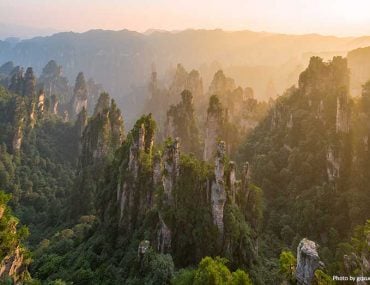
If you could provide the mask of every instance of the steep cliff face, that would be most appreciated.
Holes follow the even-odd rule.
[[[52,95],[50,98],[50,112],[55,115],[57,115],[59,112],[59,101],[56,95]]]
[[[327,152],[327,170],[328,180],[332,182],[339,178],[340,172],[340,158],[338,155],[338,151],[334,151],[336,150],[332,147],[334,146],[329,146]]]
[[[88,119],[86,108],[82,109],[77,118],[75,129],[76,135],[80,135],[79,154],[79,159],[77,177],[71,199],[72,207],[71,211],[73,216],[77,218],[80,215],[92,214],[95,210],[94,200],[96,199],[98,183],[104,174],[102,170],[109,162],[113,160],[113,156],[115,152],[121,145],[124,139],[124,132],[123,119],[118,108],[113,100],[111,102],[102,106],[98,104],[94,116]],[[100,101],[110,101],[108,94],[102,93]]]
[[[204,153],[203,158],[206,162],[213,158],[214,154],[216,153],[217,143],[218,139],[226,139],[221,137],[223,134],[223,129],[225,122],[225,111],[222,106],[217,96],[211,96],[210,98],[208,111],[207,112],[207,116],[205,136],[204,143]]]
[[[153,175],[149,168],[152,162],[152,151],[154,140],[154,134],[155,124],[150,115],[142,117],[139,121],[136,122],[134,129],[130,132],[124,145],[126,151],[127,158],[121,161],[120,164],[119,175],[117,183],[117,202],[119,209],[119,224],[127,229],[132,229],[132,228],[138,220],[141,215],[151,208],[153,199],[153,189],[149,189],[145,188],[145,191],[140,191],[140,186],[136,182],[140,176],[141,177],[152,176],[148,182],[151,186],[153,182]],[[157,168],[156,179],[159,180],[161,165],[158,157],[156,158]]]
[[[345,59],[338,58],[325,62],[317,58],[312,58],[308,67],[300,76],[298,86],[289,89],[275,100],[266,118],[262,120],[243,145],[238,163],[249,159],[252,171],[251,178],[256,184],[263,185],[266,200],[267,226],[281,241],[287,247],[297,244],[302,237],[307,236],[316,241],[324,248],[322,255],[326,263],[333,262],[334,256],[342,254],[337,245],[339,240],[347,240],[350,227],[361,222],[369,213],[364,203],[360,202],[369,193],[365,186],[369,176],[358,169],[369,167],[365,141],[368,134],[368,125],[366,117],[360,110],[361,99],[352,99],[348,92],[348,80],[349,72]],[[319,259],[315,257],[317,249],[315,244],[303,241],[298,249],[299,263],[304,264],[297,267],[298,276],[312,278],[314,272],[318,267]],[[331,275],[339,269],[327,268]],[[246,189],[245,194],[251,199],[251,192]],[[310,284],[310,281],[301,281],[301,284]],[[332,254],[329,258],[325,253],[330,251]]]
[[[68,97],[69,91],[68,81],[66,77],[63,76],[62,67],[55,62],[54,60],[50,60],[43,69],[39,79],[39,83],[40,87],[44,90],[47,97],[49,98],[54,95],[55,96],[64,103],[65,103]]]
[[[179,147],[180,145],[179,138],[175,138],[174,142],[169,142],[166,147],[163,158],[164,170],[163,181],[163,185],[165,196],[166,203],[173,204],[173,190],[176,182],[176,178],[179,176],[180,158],[180,154]]]
[[[34,96],[35,95],[36,87],[36,79],[34,75],[33,70],[31,67],[28,67],[26,71],[24,76],[23,91],[23,96],[30,97]]]
[[[208,94],[221,96],[235,89],[236,88],[234,80],[231,78],[226,77],[222,70],[218,70],[215,74],[209,88]]]
[[[23,279],[28,276],[27,275],[27,265],[24,264],[24,259],[23,250],[19,247],[18,247],[9,255],[8,255],[4,258],[2,260],[0,264],[0,280],[3,279],[7,279],[5,278],[10,277],[14,283],[15,284],[22,284]]]
[[[178,64],[171,84],[169,89],[171,104],[176,103],[178,96],[181,92],[185,90],[189,90],[194,96],[195,100],[199,100],[203,94],[203,84],[202,79],[199,72],[193,69],[189,74],[181,64]]]
[[[12,142],[12,148],[13,152],[18,152],[21,148],[23,137],[23,133],[24,129],[26,126],[27,122],[27,118],[26,105],[23,99],[21,98],[16,98],[15,101],[15,106],[13,122],[14,126],[14,130]]]
[[[98,104],[96,105],[95,114],[87,124],[87,112],[85,108],[83,108],[79,115],[77,123],[79,126],[79,131],[83,137],[81,138],[82,150],[81,161],[82,165],[87,165],[90,163],[94,163],[103,159],[106,157],[121,145],[124,137],[123,119],[120,112],[117,108],[114,101],[109,104],[110,99],[108,94],[102,92]]]
[[[84,107],[87,111],[88,98],[88,94],[87,87],[84,75],[81,71],[77,76],[75,84],[71,106],[72,107],[71,111],[73,116],[75,116],[80,113],[80,112]]]
[[[170,137],[174,138],[179,137],[181,140],[182,150],[185,152],[192,153],[198,156],[200,155],[201,149],[199,131],[196,120],[195,116],[193,100],[193,96],[191,92],[185,89],[181,94],[182,100],[179,104],[171,106],[167,113],[166,130],[166,137]]]
[[[215,167],[214,171],[215,179],[212,183],[211,190],[211,198],[212,208],[213,222],[217,227],[220,233],[221,237],[223,236],[224,228],[224,223],[223,219],[224,215],[224,208],[226,200],[226,193],[224,176],[225,172],[225,153],[226,149],[225,142],[222,141],[218,143],[217,152],[215,160]]]
[[[341,95],[338,95],[337,100],[336,121],[336,132],[338,133],[342,132],[343,133],[349,133],[350,127],[350,109],[348,101],[348,97],[345,93]]]
[[[0,281],[4,281],[9,278],[16,284],[23,284],[24,281],[29,278],[28,270],[27,270],[30,260],[24,256],[27,252],[21,242],[26,236],[25,233],[26,232],[25,228],[20,228],[18,225],[19,221],[11,215],[11,211],[6,204],[9,200],[9,196],[0,191],[0,207],[1,211],[0,220],[0,234],[2,238],[0,253]]]
[[[320,264],[320,259],[317,251],[317,247],[318,247],[316,243],[312,241],[307,239],[303,239],[299,244],[297,250],[297,262],[296,275],[297,281],[299,285],[311,285],[315,275],[315,271],[319,268]]]
[[[336,132],[349,133],[350,109],[349,86],[349,71],[346,59],[339,57],[334,57],[332,61],[328,63],[323,62],[322,58],[312,57],[308,68],[303,72],[301,74],[299,78],[299,88],[302,95],[308,98],[310,109],[318,109],[318,117],[324,121],[325,123],[330,125],[335,124]],[[327,107],[324,112],[324,106]]]

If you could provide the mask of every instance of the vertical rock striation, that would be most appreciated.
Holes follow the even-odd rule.
[[[317,251],[318,245],[314,242],[305,238],[299,244],[297,250],[297,260],[296,275],[297,281],[299,285],[311,285],[314,278],[315,271],[319,268],[320,264],[320,259]]]
[[[226,149],[225,146],[225,142],[222,141],[218,143],[217,152],[215,160],[214,176],[215,174],[214,180],[211,185],[211,200],[212,210],[213,222],[217,227],[221,236],[223,236],[224,228],[223,213],[226,200],[226,194],[224,177],[225,165],[224,166],[225,160],[225,153]]]

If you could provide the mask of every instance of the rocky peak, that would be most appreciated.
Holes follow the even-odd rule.
[[[314,242],[305,238],[299,243],[297,250],[297,260],[296,275],[297,281],[299,285],[311,285],[314,278],[314,274],[316,270],[320,267],[320,259],[318,253],[318,245]]]
[[[106,158],[108,154],[114,152],[122,143],[124,136],[123,119],[113,100],[112,100],[110,105],[102,111],[95,114],[87,124],[87,111],[85,107],[83,107],[78,116],[76,124],[79,133],[82,134],[82,155],[81,157],[84,165],[100,161]],[[105,101],[109,102],[109,95],[105,94],[102,98],[104,97]]]
[[[33,70],[31,67],[28,67],[26,71],[24,76],[23,93],[24,96],[31,97],[35,94],[36,83],[36,79],[34,75]]]
[[[217,140],[220,138],[225,121],[225,111],[222,106],[220,102],[218,97],[215,95],[210,97],[209,106],[207,113],[206,129],[205,138],[204,154],[203,156],[205,161],[209,161],[214,155],[216,151],[217,145]]]
[[[218,70],[215,74],[209,88],[209,94],[215,95],[219,95],[220,96],[235,89],[236,88],[234,80],[231,78],[226,77],[223,71],[222,70]]]
[[[77,76],[74,88],[74,92],[72,102],[72,110],[73,114],[77,115],[83,108],[87,109],[87,105],[88,95],[87,87],[84,75],[81,71]]]
[[[324,62],[321,58],[317,57],[311,57],[310,62],[308,67],[305,71],[300,74],[299,81],[299,89],[301,90],[303,95],[310,97],[314,97],[321,94],[324,91],[333,91],[330,93],[336,94],[345,88],[347,95],[349,88],[349,70],[347,64],[347,59],[340,57],[334,57],[330,62]]]
[[[181,138],[182,148],[184,152],[191,152],[195,154],[199,154],[200,150],[200,143],[199,132],[195,117],[193,101],[193,96],[191,92],[187,90],[185,90],[181,93],[182,101],[176,105],[171,106],[167,113],[167,119],[165,128],[166,130],[166,137],[177,137]]]
[[[18,66],[14,68],[14,69],[10,75],[11,79],[10,78],[10,83],[8,87],[9,91],[21,95],[23,92],[23,68],[22,68]]]
[[[94,112],[94,116],[108,109],[110,105],[110,101],[109,94],[105,92],[102,92],[96,104]]]

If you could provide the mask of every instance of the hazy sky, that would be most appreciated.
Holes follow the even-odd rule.
[[[370,0],[253,0],[121,0],[0,0],[0,22],[44,28],[51,28],[63,31],[83,31],[94,28],[111,29],[117,30],[126,28],[131,30],[144,31],[148,29],[157,29],[176,30],[190,28],[222,28],[227,30],[248,29],[259,31],[265,31],[291,33],[314,33],[344,35],[370,35]]]

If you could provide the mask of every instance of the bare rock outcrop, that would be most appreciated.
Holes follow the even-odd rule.
[[[212,210],[213,222],[217,227],[221,236],[223,236],[224,228],[224,223],[223,219],[224,213],[224,207],[226,200],[226,194],[224,177],[225,167],[224,162],[225,164],[225,155],[226,149],[225,142],[222,141],[218,143],[217,153],[215,160],[215,164],[214,173],[215,177],[212,183],[211,188],[211,200]]]
[[[316,270],[320,267],[320,259],[318,253],[318,245],[314,242],[305,238],[299,243],[297,250],[297,260],[296,275],[297,283],[300,285],[311,285],[314,278],[314,274]]]
[[[14,284],[22,284],[23,276],[27,271],[27,267],[24,263],[24,256],[20,247],[18,246],[12,254],[8,255],[1,261],[0,266],[0,279],[4,278],[9,277],[12,279]]]

